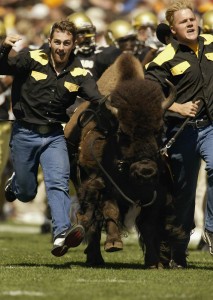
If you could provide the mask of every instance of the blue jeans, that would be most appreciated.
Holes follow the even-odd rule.
[[[174,181],[175,205],[178,223],[182,225],[187,234],[187,238],[180,245],[180,252],[184,252],[187,248],[190,236],[190,232],[194,226],[194,217],[195,201],[196,189],[198,174],[201,162],[201,157],[206,163],[206,168],[208,179],[208,192],[206,213],[205,220],[205,228],[213,232],[213,125],[211,125],[198,129],[191,126],[187,125],[177,138],[175,142],[171,147],[168,152],[170,159],[170,163]],[[177,127],[171,128],[173,129],[168,128],[166,133],[167,139],[172,138],[179,128]]]
[[[12,183],[12,188],[16,196],[20,201],[25,202],[33,200],[37,193],[37,178],[39,163],[41,166],[43,171],[46,190],[48,201],[51,211],[53,227],[53,233],[54,237],[71,226],[70,219],[70,212],[71,200],[69,194],[69,181],[70,167],[66,143],[63,132],[63,128],[56,130],[55,132],[43,135],[22,127],[19,123],[15,121],[13,127],[10,143],[12,160],[15,173],[14,179]]]

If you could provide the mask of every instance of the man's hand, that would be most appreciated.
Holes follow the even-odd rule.
[[[199,110],[200,106],[199,107],[200,101],[201,100],[198,100],[194,101],[190,101],[183,104],[176,103],[172,103],[174,104],[168,109],[174,112],[176,112],[185,117],[195,117]]]
[[[7,36],[4,41],[2,45],[6,48],[13,47],[16,42],[22,39],[19,35],[9,35],[11,36]]]

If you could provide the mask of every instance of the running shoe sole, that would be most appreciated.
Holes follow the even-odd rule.
[[[67,234],[65,238],[64,246],[66,246],[69,250],[69,248],[73,248],[79,246],[83,240],[84,238],[85,232],[83,226],[79,225],[74,225]]]
[[[52,254],[57,257],[60,257],[66,254],[68,250],[67,246],[63,245],[65,246],[57,246],[53,247],[53,249],[51,251]]]
[[[65,238],[64,245],[60,246],[53,246],[53,248],[51,251],[52,254],[57,257],[60,257],[66,254],[69,248],[73,248],[79,246],[82,241],[83,241],[85,233],[84,228],[80,225],[73,225],[69,231],[68,229],[68,231]]]

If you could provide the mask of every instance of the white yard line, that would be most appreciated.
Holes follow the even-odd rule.
[[[8,291],[0,292],[0,295],[9,296],[14,296],[12,297],[21,296],[26,296],[37,297],[41,297],[46,296],[46,294],[42,292],[28,291],[15,290],[13,291]],[[187,295],[183,293],[184,294],[179,295],[169,294],[169,293],[164,295],[164,299],[197,299],[197,295],[194,294],[190,295],[187,294]],[[131,281],[125,280],[127,281],[122,281],[118,280],[116,281],[112,281],[112,282],[119,283],[127,283],[131,282]],[[144,295],[141,295],[141,299],[149,299],[149,298],[146,294],[142,294]],[[93,281],[96,282],[106,282],[102,280],[103,281]],[[88,282],[91,283],[91,281],[86,281],[88,284]],[[132,281],[134,284],[135,282],[136,281]],[[110,281],[107,280],[107,282],[110,282]],[[50,297],[51,299],[51,294]]]
[[[23,294],[23,296],[42,297],[45,295],[43,292],[27,291],[16,290],[14,291],[7,291],[0,293],[0,295],[18,296],[22,296]]]

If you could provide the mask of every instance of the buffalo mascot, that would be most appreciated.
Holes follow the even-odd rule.
[[[159,153],[162,145],[163,123],[163,112],[172,104],[173,90],[169,98],[165,100],[160,87],[157,83],[144,79],[143,70],[139,61],[132,54],[122,53],[114,64],[107,69],[98,82],[99,89],[103,96],[102,101],[97,109],[94,105],[86,101],[79,106],[71,117],[65,128],[65,134],[68,144],[71,166],[71,177],[76,189],[80,207],[77,216],[78,223],[83,225],[87,234],[87,246],[85,250],[87,265],[94,266],[105,264],[101,252],[101,234],[104,229],[106,233],[106,240],[104,244],[104,250],[108,252],[123,250],[122,233],[127,231],[129,226],[136,226],[140,243],[145,254],[144,259],[146,268],[163,268],[168,267],[172,258],[172,245],[185,235],[176,222],[173,209],[172,182],[166,158]]]

